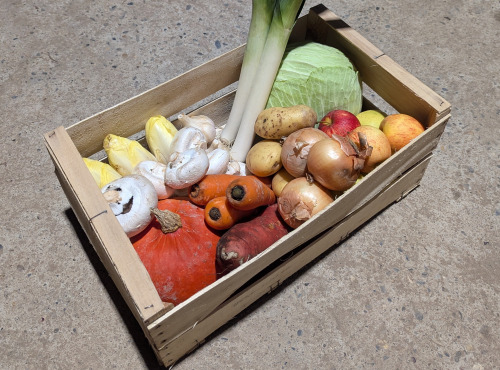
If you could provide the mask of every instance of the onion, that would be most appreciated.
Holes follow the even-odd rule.
[[[372,147],[367,146],[364,136],[360,135],[361,149],[358,149],[356,145],[348,138],[339,136],[334,134],[331,139],[322,140],[313,145],[309,152],[307,163],[307,168],[309,172],[317,182],[329,189],[337,191],[345,191],[355,184],[364,166],[365,158],[371,154]]]
[[[295,177],[300,177],[305,176],[306,170],[307,159],[309,151],[314,144],[319,141],[328,138],[327,134],[320,130],[315,128],[304,128],[299,130],[298,130],[288,136],[283,143],[281,154],[281,161],[288,173]]]
[[[278,200],[278,209],[281,216],[286,223],[292,228],[296,228],[322,210],[334,200],[330,191],[315,181],[311,181],[303,177],[299,177],[292,180],[284,187]]]

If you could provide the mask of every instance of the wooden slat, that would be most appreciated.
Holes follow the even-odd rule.
[[[352,60],[359,71],[363,81],[387,102],[393,106],[397,111],[411,115],[420,121],[426,126],[430,126],[445,116],[450,112],[450,104],[440,96],[386,55],[331,11],[323,5],[318,5],[310,9],[308,16],[310,33],[316,41],[339,48]]]
[[[159,349],[159,357],[166,367],[173,364],[186,353],[197,347],[206,337],[258,299],[274,289],[292,275],[324,253],[378,213],[394,202],[399,200],[418,185],[432,156],[428,156],[389,186],[381,193],[369,201],[363,208],[358,210],[324,233],[304,248],[294,254],[273,270],[231,298],[209,316],[201,321],[168,344]]]
[[[284,237],[257,257],[246,263],[244,269],[236,269],[207,288],[199,292],[156,321],[150,328],[151,335],[157,346],[161,347],[163,343],[167,343],[206,317],[248,281],[272,263],[285,255],[301,244],[305,243],[338,222],[351,213],[364,206],[364,204],[381,192],[389,184],[409,168],[421,160],[435,148],[443,131],[448,118],[444,117],[441,121],[435,124],[416,140],[392,156],[364,178],[357,186],[349,190],[319,214]]]
[[[117,287],[139,322],[143,324],[165,312],[163,304],[144,266],[140,260],[133,247],[102,195],[95,181],[85,165],[71,139],[62,126],[44,135],[47,148],[54,163],[58,177],[69,201],[79,221]]]
[[[78,123],[65,130],[61,127],[45,135],[46,144],[55,166],[61,184],[81,224],[118,288],[148,337],[160,359],[168,364],[186,353],[208,334],[285,278],[321,253],[391,202],[402,196],[416,185],[422,176],[432,151],[436,146],[449,118],[450,104],[384,54],[322,5],[311,8],[309,15],[298,20],[292,36],[293,41],[309,38],[339,48],[354,61],[364,81],[378,94],[397,110],[414,116],[429,127],[423,134],[368,175],[355,187],[347,192],[317,216],[276,243],[266,251],[171,310],[164,307],[146,271],[125,234],[106,203],[81,158],[101,151],[103,138],[110,133],[128,137],[142,131],[147,120],[151,115],[160,114],[169,117],[194,105],[238,79],[244,50],[243,46],[148,91]],[[208,115],[216,121],[226,120],[230,110],[234,93],[228,94],[197,109],[194,113]],[[311,244],[275,269],[268,273],[269,266],[298,247],[307,243]],[[413,169],[397,180],[409,168]]]
[[[67,130],[72,140],[82,156],[86,157],[102,150],[103,139],[110,133],[125,137],[129,137],[143,130],[148,119],[152,116],[160,114],[164,116],[169,117],[195,104],[238,80],[245,46],[243,45],[158,86],[71,126]]]
[[[226,122],[231,110],[233,101],[234,101],[235,91],[231,91],[216,99],[188,113],[194,115],[205,115],[211,118],[218,127],[221,122]],[[147,143],[145,135],[138,135],[135,139],[142,145],[147,148]],[[172,123],[177,126],[178,124],[177,120],[172,120]],[[106,155],[99,159],[106,159]]]

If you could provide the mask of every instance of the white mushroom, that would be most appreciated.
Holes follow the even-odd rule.
[[[210,145],[216,136],[216,128],[214,122],[208,117],[204,115],[197,115],[193,116],[181,114],[178,114],[177,120],[181,123],[183,127],[193,127],[198,129],[202,131],[206,139],[208,145]]]
[[[208,153],[208,157],[210,164],[208,169],[207,174],[224,174],[227,170],[230,159],[230,155],[229,151],[221,148],[218,148]]]
[[[133,171],[135,175],[136,174],[141,175],[145,177],[152,183],[155,188],[159,200],[169,198],[174,194],[175,189],[168,187],[165,183],[165,177],[166,165],[156,161],[143,161],[136,165]]]
[[[205,137],[202,131],[196,128],[192,127],[186,127],[179,130],[174,137],[171,144],[169,153],[167,159],[176,152],[181,153],[189,149],[202,148],[200,149],[207,150],[207,142]]]
[[[123,229],[129,238],[135,236],[145,229],[152,220],[153,216],[150,210],[158,205],[158,198],[153,184],[143,176],[133,174],[123,177],[113,181],[101,189],[103,195]]]
[[[205,175],[209,167],[209,159],[204,149],[198,148],[193,149],[189,149],[181,153],[173,153],[170,158],[170,160],[167,164],[165,175],[165,184],[170,187],[176,189],[182,189],[188,187],[202,179]]]

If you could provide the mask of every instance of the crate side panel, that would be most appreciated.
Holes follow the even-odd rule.
[[[275,261],[335,224],[373,198],[405,171],[421,160],[435,148],[446,123],[446,118],[430,128],[410,145],[407,146],[365,177],[357,186],[351,189],[320,213],[267,249],[263,253],[246,263],[244,268],[235,270],[215,283],[196,294],[175,308],[167,315],[157,320],[151,328],[152,337],[157,340],[168,342],[204,318],[221,304],[253,277]]]
[[[104,199],[98,187],[64,128],[61,127],[45,135],[46,145],[54,163],[59,180],[78,219],[104,265],[133,313],[141,325],[164,311],[163,304],[147,272],[126,235]]]
[[[398,111],[411,115],[427,126],[430,126],[450,112],[450,104],[436,93],[404,69],[367,40],[322,4],[312,8],[309,14],[309,32],[316,41],[339,48],[353,61],[360,73],[362,80]]]
[[[239,47],[158,86],[71,126],[67,130],[75,145],[83,157],[87,157],[102,150],[103,139],[110,133],[125,137],[129,137],[143,130],[147,121],[151,116],[158,115],[169,117],[196,103],[226,87],[238,80],[244,50],[244,46]]]
[[[288,41],[288,43],[300,42],[301,41],[305,40],[307,33],[307,27],[308,25],[307,16],[303,16],[299,18],[298,18],[294,25]]]
[[[261,297],[270,292],[292,275],[343,240],[351,233],[388,206],[398,200],[418,185],[430,160],[430,156],[428,156],[364,206],[323,234],[303,249],[296,253],[273,270],[251,285],[227,301],[209,316],[174,340],[158,350],[158,354],[165,366],[171,365],[190,351],[198,346],[204,339],[247,307]],[[161,346],[161,342],[156,344]]]

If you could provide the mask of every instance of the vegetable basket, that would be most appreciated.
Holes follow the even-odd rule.
[[[309,13],[297,20],[289,42],[309,39],[338,48],[348,56],[357,68],[364,83],[397,112],[409,114],[423,123],[427,130],[391,157],[313,218],[288,234],[256,257],[175,307],[162,302],[146,270],[81,158],[101,152],[104,137],[111,133],[125,137],[140,136],[148,117],[160,114],[166,117],[171,117],[203,101],[192,113],[208,115],[216,122],[226,122],[234,96],[234,91],[212,98],[215,94],[237,82],[245,47],[241,46],[152,89],[66,128],[60,126],[44,135],[46,146],[55,166],[55,171],[74,212],[103,263],[146,335],[160,363],[169,366],[201,344],[205,338],[259,298],[276,288],[283,281],[323,253],[346,238],[349,234],[390,204],[399,200],[418,185],[450,116],[450,104],[410,74],[321,4],[310,9]],[[365,96],[365,106],[370,107],[370,102]]]

